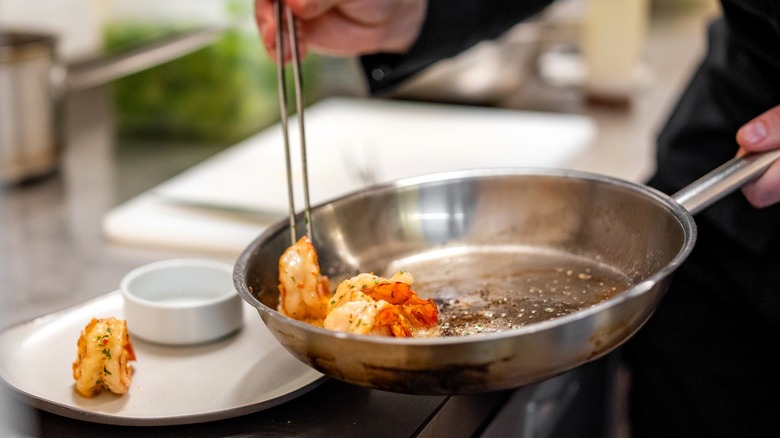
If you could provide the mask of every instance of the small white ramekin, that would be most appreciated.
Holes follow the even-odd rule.
[[[243,324],[242,300],[235,290],[232,280],[232,265],[212,260],[198,259],[171,259],[152,263],[136,268],[123,277],[119,288],[124,299],[124,310],[129,332],[132,336],[155,343],[171,345],[187,345],[203,343],[223,338],[241,328]]]

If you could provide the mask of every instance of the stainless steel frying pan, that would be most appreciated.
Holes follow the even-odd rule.
[[[290,243],[290,225],[286,220],[267,230],[245,249],[234,268],[234,283],[242,298],[256,308],[268,328],[296,358],[329,376],[368,387],[413,394],[461,394],[512,388],[540,381],[605,355],[627,340],[649,319],[667,288],[670,276],[689,254],[696,240],[696,228],[692,215],[754,178],[780,155],[780,150],[765,154],[735,159],[671,197],[645,186],[595,174],[558,170],[488,170],[456,172],[413,178],[369,188],[312,208],[311,215],[313,237],[323,272],[336,282],[362,271],[388,275],[403,268],[415,274],[415,289],[422,297],[434,297],[441,309],[444,337],[421,339],[401,339],[355,335],[325,330],[286,317],[275,311],[278,303],[277,259]],[[304,217],[298,217],[297,228],[304,227]]]

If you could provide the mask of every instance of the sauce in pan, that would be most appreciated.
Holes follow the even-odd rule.
[[[476,253],[471,251],[445,255],[421,256],[395,262],[389,271],[402,269],[412,272],[415,278],[414,289],[424,298],[434,298],[439,308],[440,326],[438,336],[464,336],[502,331],[570,314],[597,304],[629,288],[632,283],[624,273],[615,268],[591,259],[547,250],[509,251],[483,249]]]

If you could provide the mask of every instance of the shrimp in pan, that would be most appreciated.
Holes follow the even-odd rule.
[[[409,272],[401,271],[389,279],[369,273],[359,274],[340,283],[328,306],[328,314],[323,323],[324,328],[364,334],[373,334],[400,337],[410,337],[423,334],[425,330],[435,327],[438,323],[438,310],[433,300],[423,300],[410,288],[414,278]]]
[[[330,295],[328,278],[321,275],[317,253],[310,239],[304,236],[286,250],[279,260],[278,271],[280,299],[278,311],[295,319],[312,322],[322,321],[327,313],[327,303]]]
[[[360,292],[354,292],[350,299],[333,308],[323,321],[323,327],[327,329],[352,333],[388,336],[394,335],[393,327],[400,336],[406,336],[411,334],[404,331],[402,327],[396,323],[399,319],[399,313],[397,308],[386,301],[376,301],[369,296]]]
[[[351,333],[402,337],[410,337],[418,335],[429,335],[428,330],[438,325],[438,310],[433,300],[422,300],[411,288],[414,279],[409,272],[401,271],[388,279],[369,273],[359,274],[340,283],[333,295],[330,291],[328,278],[321,274],[316,250],[309,238],[303,237],[284,252],[279,261],[279,281],[280,301],[278,310],[287,316],[329,329]]]
[[[78,351],[77,359],[72,366],[73,377],[76,381],[76,391],[82,395],[89,397],[97,395],[103,387],[116,394],[123,394],[127,392],[131,383],[132,367],[127,363],[136,359],[127,331],[126,322],[115,318],[93,318],[83,330],[77,343]]]

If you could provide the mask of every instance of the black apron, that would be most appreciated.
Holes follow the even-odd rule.
[[[745,437],[776,436],[780,430],[780,371],[777,363],[769,360],[780,341],[780,206],[755,210],[738,191],[696,215],[699,237],[692,254],[676,272],[664,300],[648,323],[618,353],[632,369],[631,414],[634,437]],[[710,26],[708,52],[658,138],[656,172],[649,184],[670,195],[733,157],[737,150],[735,135],[741,125],[780,103],[780,1],[760,0],[723,0],[723,17]],[[549,1],[430,0],[421,37],[407,55],[376,54],[361,58],[372,94],[386,91],[437,60],[458,53],[483,38],[495,37],[518,21],[540,11]]]
[[[694,251],[674,276],[666,296],[649,322],[621,350],[633,373],[630,410],[634,437],[692,437],[776,436],[780,428],[779,365],[770,358],[780,338],[780,206],[755,210],[738,191],[696,216],[699,234]],[[649,184],[671,194],[734,156],[737,149],[735,138],[739,126],[780,103],[780,33],[777,2],[766,1],[723,1],[724,16],[710,27],[708,52],[658,138],[657,171]]]

